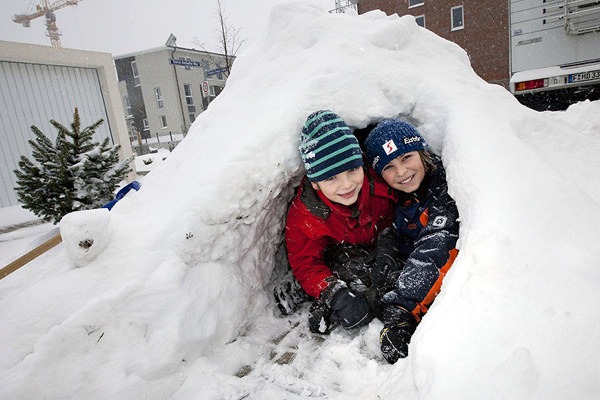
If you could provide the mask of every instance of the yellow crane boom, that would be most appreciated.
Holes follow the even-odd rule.
[[[54,11],[67,6],[75,6],[82,0],[58,0],[52,2],[48,0],[40,0],[39,4],[36,4],[35,11],[29,13],[14,15],[13,20],[15,23],[19,23],[26,27],[30,27],[31,20],[45,15],[45,19],[47,31],[46,35],[50,38],[51,43],[53,47],[61,47],[60,39],[61,33],[58,29],[56,23],[56,17]]]

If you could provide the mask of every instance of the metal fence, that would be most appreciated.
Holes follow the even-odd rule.
[[[168,132],[170,133],[160,135],[157,133],[153,136],[144,139],[140,138],[131,142],[132,150],[139,156],[157,152],[161,148],[171,151],[184,139],[185,135],[184,133],[176,133]]]

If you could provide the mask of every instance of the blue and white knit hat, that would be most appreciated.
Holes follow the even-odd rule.
[[[320,110],[309,115],[302,130],[301,141],[299,148],[307,173],[308,180],[312,182],[322,181],[347,170],[363,166],[362,152],[358,141],[344,121],[336,114],[328,110]]]
[[[424,139],[412,125],[406,122],[393,119],[388,119],[380,122],[369,134],[365,142],[366,152],[366,156],[374,170],[381,175],[382,169],[391,161],[397,157],[410,152],[427,150],[427,145]]]

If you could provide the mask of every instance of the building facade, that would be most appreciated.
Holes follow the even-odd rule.
[[[225,55],[166,45],[162,47],[121,56],[114,58],[126,117],[131,140],[134,144],[138,141],[185,135],[196,118],[223,89],[226,81]]]
[[[361,0],[355,1],[359,14],[378,9],[389,15],[393,14],[404,15],[409,14],[415,16],[417,23],[444,38],[456,43],[466,51],[470,59],[472,67],[478,75],[488,82],[501,85],[508,89],[510,78],[509,8],[509,1],[481,0]]]
[[[121,145],[120,159],[124,160],[132,155],[113,62],[111,54],[10,42],[0,41],[0,135],[2,142],[0,149],[0,208],[19,204],[15,190],[16,177],[13,171],[18,168],[18,161],[22,155],[30,159],[32,150],[28,141],[36,138],[30,128],[33,124],[54,142],[58,133],[49,121],[53,119],[67,127],[72,123],[75,106],[79,111],[82,127],[88,126],[101,119],[105,121],[95,132],[94,141],[100,142],[106,138],[110,139],[111,143]]]

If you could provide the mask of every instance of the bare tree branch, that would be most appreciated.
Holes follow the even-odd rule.
[[[221,61],[211,55],[211,52],[207,51],[204,43],[199,41],[197,37],[192,41],[204,51],[209,53],[209,57],[214,64],[225,69],[224,74],[229,76],[233,62],[242,44],[244,43],[245,39],[240,39],[240,28],[236,28],[228,24],[224,7],[221,0],[216,0],[216,14],[218,27],[217,30],[217,47],[219,52],[224,56],[225,65],[221,65]]]

